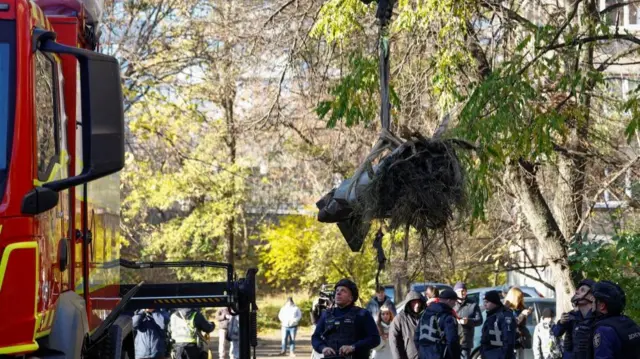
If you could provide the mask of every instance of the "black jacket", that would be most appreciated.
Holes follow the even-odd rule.
[[[418,359],[418,352],[414,340],[414,334],[420,317],[420,313],[414,313],[410,307],[410,302],[414,300],[421,300],[423,309],[425,306],[425,300],[423,296],[415,291],[410,291],[405,298],[406,303],[404,309],[394,319],[391,325],[389,336],[389,345],[393,359]]]
[[[481,326],[483,322],[481,311],[477,303],[468,298],[462,303],[457,303],[454,308],[459,318],[468,318],[468,321],[466,325],[458,324],[458,330],[460,338],[460,344],[463,349],[472,349],[474,344],[474,335],[475,327]]]

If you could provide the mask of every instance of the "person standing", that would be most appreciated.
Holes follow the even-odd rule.
[[[380,359],[392,359],[391,352],[389,345],[389,335],[391,326],[394,316],[389,307],[383,305],[378,313],[378,317],[376,321],[378,329],[379,334],[381,338],[380,346],[378,346],[372,351],[371,358]]]
[[[459,318],[458,323],[458,330],[460,338],[461,352],[462,350],[461,359],[470,359],[474,343],[475,327],[481,326],[483,321],[482,315],[478,304],[470,299],[467,298],[467,291],[466,284],[462,282],[459,282],[453,287],[459,299],[454,306],[454,310],[457,314]]]
[[[200,338],[200,332],[210,333],[215,329],[215,325],[207,320],[198,309],[194,309],[180,308],[173,313],[170,318],[170,326],[172,337],[175,342],[175,357],[178,359],[200,359],[206,356],[206,352],[202,345]]]
[[[165,357],[166,347],[166,336],[167,324],[166,319],[161,313],[151,309],[144,309],[136,312],[132,318],[132,328],[135,333],[134,341],[135,359],[161,359]]]
[[[592,352],[591,343],[591,329],[593,321],[592,307],[595,300],[592,293],[592,289],[595,284],[594,280],[584,279],[579,283],[571,301],[576,309],[570,312],[563,313],[558,323],[552,326],[552,333],[557,339],[564,335],[563,344],[563,359],[591,359]]]
[[[482,332],[480,352],[483,359],[515,359],[516,326],[516,322],[513,313],[509,309],[505,307],[501,301],[501,294],[497,291],[490,291],[485,293],[484,300],[484,305],[487,312],[485,321],[482,328]]]
[[[315,330],[312,336],[312,346],[315,351],[322,354],[326,357],[333,356],[350,356],[354,359],[368,359],[371,351],[380,344],[380,337],[374,319],[368,311],[354,305],[358,298],[358,289],[355,283],[348,279],[342,279],[335,285],[335,294],[334,307],[325,311],[317,322]]]
[[[219,359],[225,359],[227,356],[227,343],[230,343],[227,339],[228,335],[228,329],[230,321],[232,317],[227,306],[219,309],[216,313],[216,319],[218,323],[218,339],[219,337],[218,347]],[[229,353],[230,353],[232,348],[230,348]]]
[[[373,298],[369,302],[366,307],[366,308],[371,314],[374,319],[378,318],[378,313],[380,309],[383,305],[388,306],[395,317],[396,313],[396,309],[394,304],[388,296],[386,296],[385,289],[381,286],[376,287],[376,292]]]
[[[534,359],[558,359],[553,352],[553,348],[555,344],[554,338],[551,332],[551,328],[555,315],[550,308],[546,308],[541,315],[541,321],[535,326],[533,337],[533,349]]]
[[[237,314],[236,316],[232,316],[229,322],[228,326],[227,335],[227,339],[230,343],[230,357],[233,359],[239,359],[239,346],[240,334],[239,317]]]
[[[439,293],[439,289],[435,286],[431,285],[429,285],[425,288],[425,292],[424,295],[426,299],[426,304],[427,306],[431,304],[432,303],[438,302]]]
[[[410,291],[405,298],[406,303],[404,309],[393,319],[389,335],[389,345],[393,359],[418,359],[418,351],[414,339],[414,334],[421,314],[425,307],[425,300],[417,291]]]
[[[518,287],[512,287],[508,292],[506,296],[504,305],[512,311],[516,322],[516,330],[517,334],[516,339],[516,351],[517,355],[516,358],[520,359],[524,359],[524,349],[532,349],[532,336],[526,325],[528,316],[532,313],[532,308],[525,308],[524,299],[524,294]]]
[[[640,359],[640,327],[630,318],[622,314],[626,304],[626,295],[623,289],[615,283],[608,281],[600,281],[593,286],[593,295],[595,299],[594,308],[595,320],[593,330],[593,346],[595,359],[616,359],[620,358],[629,359]]]
[[[456,293],[450,289],[446,289],[440,293],[439,302],[430,304],[423,313],[416,330],[414,340],[418,349],[420,359],[459,359],[461,356],[457,322],[453,307],[458,299]]]
[[[279,355],[285,355],[286,351],[287,342],[289,342],[290,350],[290,356],[295,358],[295,340],[297,332],[297,328],[302,316],[300,309],[296,306],[291,297],[289,297],[282,308],[280,309],[278,317],[281,323],[282,333],[281,351]]]

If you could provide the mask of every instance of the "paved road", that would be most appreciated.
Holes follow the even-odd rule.
[[[279,356],[281,345],[281,340],[279,332],[269,332],[269,333],[258,335],[257,359],[278,359],[289,358],[288,352],[286,356]],[[296,358],[310,359],[312,350],[310,338],[311,334],[310,330],[307,328],[302,328],[296,338]],[[218,340],[217,335],[211,340],[212,351],[215,359],[220,359],[218,355]]]

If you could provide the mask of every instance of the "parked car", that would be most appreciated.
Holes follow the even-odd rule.
[[[552,298],[547,298],[531,297],[531,296],[524,299],[526,308],[533,307],[533,312],[527,317],[527,327],[532,335],[533,335],[535,327],[539,322],[543,309],[549,308],[555,311],[556,301]],[[471,357],[473,359],[480,359],[480,352],[479,350],[482,333],[481,327],[477,327],[475,331],[474,340],[474,348]],[[533,349],[525,349],[525,359],[533,359]],[[484,308],[482,300],[479,305],[482,310],[483,322],[486,320],[486,311]]]
[[[392,285],[384,285],[384,290],[387,297],[395,304],[395,287]]]
[[[482,302],[485,293],[489,291],[494,290],[501,292],[502,293],[510,287],[507,285],[502,285],[504,286],[488,287],[469,289],[467,293],[467,297],[478,303],[482,304]],[[523,292],[525,298],[531,297],[532,298],[545,298],[537,289],[533,287],[523,286],[518,286]]]

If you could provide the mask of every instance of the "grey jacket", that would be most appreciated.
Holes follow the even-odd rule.
[[[165,341],[166,337],[167,319],[159,311],[147,312],[141,310],[136,312],[132,319],[132,327],[135,333],[134,346],[136,359],[147,358],[163,358],[166,350],[166,345]]]
[[[481,312],[478,304],[468,298],[462,303],[457,303],[454,308],[459,318],[468,318],[468,322],[464,325],[458,323],[458,330],[461,348],[466,349],[472,349],[473,347],[475,327],[482,325],[483,321]]]
[[[366,310],[370,312],[376,322],[377,322],[377,317],[381,307],[378,303],[377,298],[374,296],[369,302],[366,307]],[[391,308],[391,312],[392,311],[394,316],[397,314],[396,309],[394,304],[390,299],[390,298],[385,296],[385,300],[382,304]]]
[[[389,345],[393,359],[418,359],[418,352],[414,340],[414,334],[420,318],[420,313],[414,313],[410,307],[410,302],[417,299],[422,301],[424,309],[425,304],[425,300],[423,296],[415,291],[410,291],[405,298],[406,302],[404,310],[395,317],[391,324],[389,335]]]

